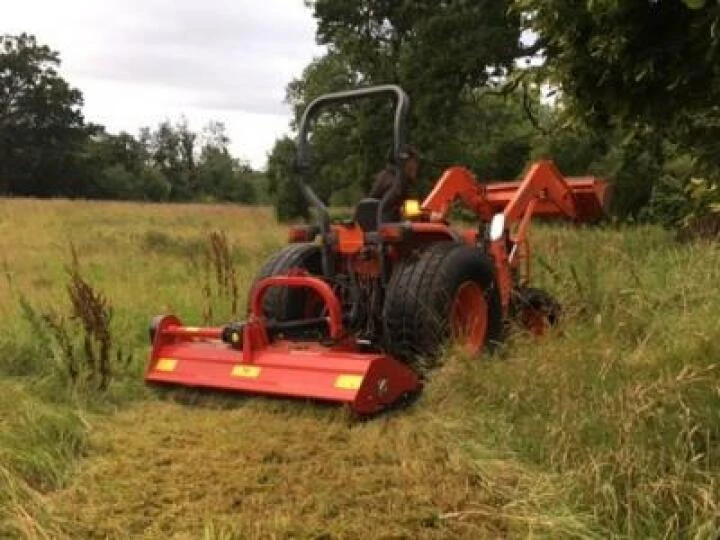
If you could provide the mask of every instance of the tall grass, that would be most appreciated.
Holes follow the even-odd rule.
[[[539,342],[518,338],[510,341],[502,361],[465,365],[471,374],[461,392],[471,401],[480,428],[528,461],[561,475],[578,507],[588,509],[610,535],[629,538],[676,537],[715,538],[720,528],[720,449],[720,289],[720,248],[713,244],[678,245],[657,229],[648,228],[577,232],[555,229],[545,230],[540,243],[554,245],[561,255],[541,278],[560,295],[568,316],[550,338]]]
[[[48,403],[34,395],[32,391],[13,381],[0,379],[0,537],[55,537],[60,534],[50,518],[42,493],[63,487],[75,469],[77,461],[84,451],[86,444],[86,421],[78,410],[66,404]]]

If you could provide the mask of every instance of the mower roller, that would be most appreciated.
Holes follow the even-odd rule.
[[[563,217],[576,222],[594,221],[602,216],[609,196],[609,183],[593,177],[565,178],[550,160],[533,163],[519,182],[479,182],[469,169],[457,166],[445,170],[424,202],[408,201],[402,216],[388,223],[384,209],[397,192],[404,193],[409,99],[399,86],[387,85],[324,95],[314,100],[306,109],[299,125],[294,175],[308,203],[316,210],[316,223],[289,229],[290,244],[265,261],[251,289],[247,320],[218,327],[187,327],[174,315],[154,317],[150,330],[152,352],[145,376],[147,382],[347,403],[358,415],[374,414],[421,391],[425,363],[438,355],[444,343],[453,339],[471,355],[500,343],[512,320],[540,335],[557,319],[559,307],[548,293],[530,286],[529,225],[534,216]],[[392,155],[397,166],[396,185],[381,199],[361,199],[352,220],[333,222],[326,206],[308,184],[311,168],[308,137],[312,121],[323,108],[372,97],[393,98],[395,109]],[[449,226],[449,214],[459,202],[477,216],[477,226],[463,231]]]

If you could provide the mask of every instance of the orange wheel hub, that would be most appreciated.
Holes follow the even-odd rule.
[[[451,306],[450,317],[450,322],[453,338],[469,353],[473,354],[479,352],[483,347],[487,331],[488,318],[488,308],[483,289],[476,283],[472,281],[462,283],[456,292]]]
[[[546,314],[540,309],[532,307],[529,307],[524,309],[521,315],[521,324],[531,332],[534,336],[543,336],[550,330],[550,322]]]

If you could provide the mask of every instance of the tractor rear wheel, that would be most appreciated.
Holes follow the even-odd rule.
[[[422,252],[416,259],[403,262],[394,271],[389,284],[383,312],[385,328],[386,348],[393,355],[409,363],[415,363],[436,358],[443,344],[451,338],[471,354],[476,354],[486,347],[491,348],[503,339],[502,311],[499,292],[495,284],[493,263],[478,250],[462,244],[448,243],[437,243]]]
[[[273,287],[267,291],[263,300],[263,311],[266,318],[278,321],[288,321],[316,317],[320,315],[324,305],[322,300],[314,291],[307,289],[280,287]],[[267,277],[286,274],[292,270],[302,269],[312,275],[322,275],[322,258],[320,246],[313,244],[293,244],[285,247],[267,259],[255,278],[255,282]]]

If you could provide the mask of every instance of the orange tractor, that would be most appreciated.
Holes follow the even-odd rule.
[[[542,333],[557,317],[557,304],[543,291],[529,287],[530,268],[529,225],[534,216],[561,216],[577,222],[601,218],[608,193],[608,183],[592,177],[565,178],[550,161],[534,163],[519,182],[481,183],[464,167],[447,168],[422,204],[410,201],[401,219],[386,223],[384,208],[393,192],[380,199],[363,199],[357,204],[352,221],[332,222],[328,209],[307,183],[310,167],[308,135],[312,121],[324,107],[372,97],[394,98],[395,111],[393,153],[398,166],[397,189],[403,190],[409,99],[401,87],[387,85],[324,95],[310,103],[299,124],[296,164],[297,180],[309,204],[316,210],[317,224],[290,228],[290,244],[265,262],[250,292],[248,319],[221,327],[189,327],[172,315],[156,317],[151,326],[152,355],[145,376],[146,382],[324,400],[346,403],[358,414],[373,414],[421,390],[420,362],[438,355],[443,344],[452,339],[472,355],[501,341],[512,316],[536,333]],[[448,224],[448,214],[458,202],[477,215],[478,227],[458,231]]]

